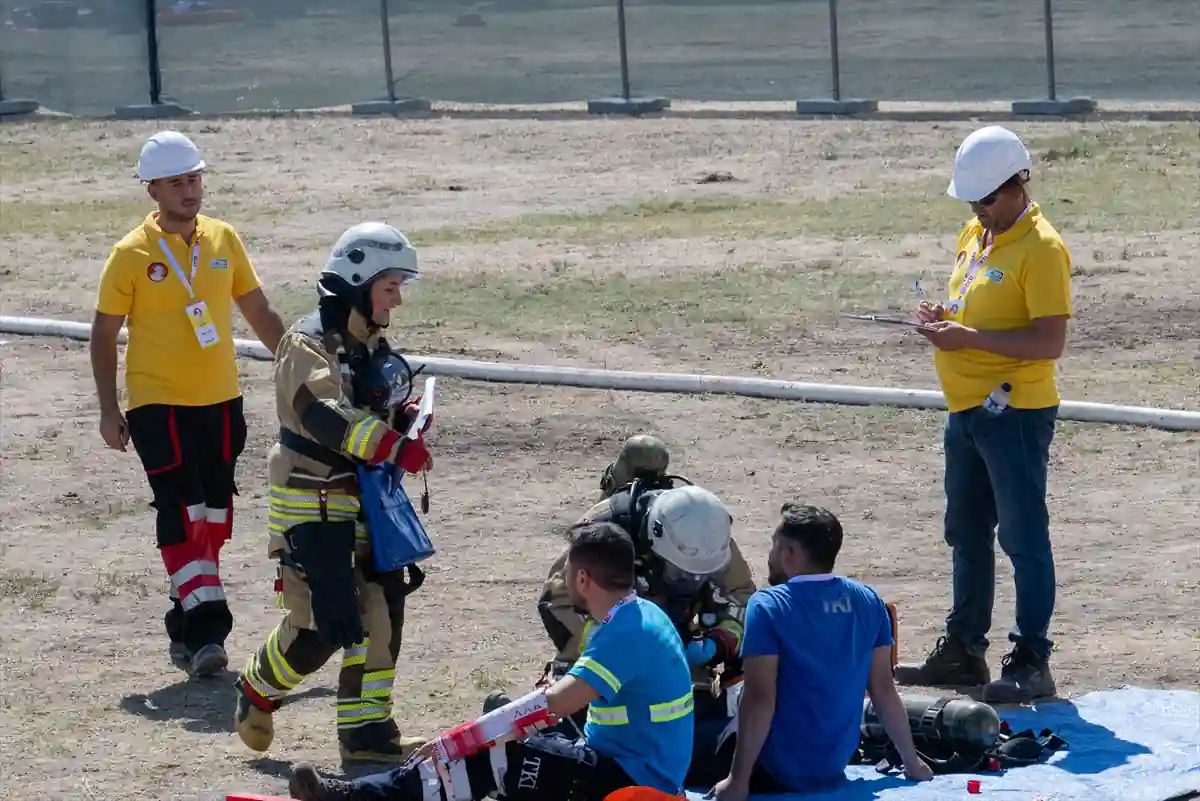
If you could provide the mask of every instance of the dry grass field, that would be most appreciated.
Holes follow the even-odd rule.
[[[907,310],[917,281],[939,292],[966,209],[943,195],[954,148],[971,124],[645,120],[566,122],[312,120],[184,122],[209,162],[207,211],[240,227],[275,303],[293,319],[313,303],[313,278],[334,238],[350,223],[380,217],[406,230],[420,250],[426,277],[409,295],[391,338],[411,353],[641,370],[693,371],[886,386],[936,387],[927,343],[909,333],[846,324],[837,312]],[[949,599],[949,557],[940,537],[940,413],[806,405],[724,397],[694,397],[477,384],[444,379],[431,447],[436,459],[428,527],[440,551],[411,606],[395,700],[397,715],[409,732],[431,734],[474,713],[488,689],[527,687],[550,651],[533,606],[545,569],[561,547],[549,530],[577,516],[596,496],[599,473],[627,434],[651,430],[673,446],[674,467],[722,495],[736,514],[735,534],[762,581],[768,537],[781,501],[799,499],[831,507],[848,529],[841,570],[870,582],[900,606],[903,658],[917,658],[935,639]],[[149,495],[134,455],[102,449],[85,343],[0,335],[0,445],[0,797],[10,801],[216,799],[229,789],[278,793],[286,767],[299,758],[338,771],[330,663],[278,717],[277,745],[264,758],[246,751],[232,731],[232,680],[192,682],[168,663],[161,623],[166,585],[154,546]],[[1014,124],[1036,155],[1034,191],[1072,248],[1077,316],[1061,371],[1068,399],[1196,408],[1200,319],[1193,260],[1200,246],[1200,161],[1194,124]],[[1060,592],[1053,632],[1060,691],[1073,694],[1116,684],[1195,688],[1198,673],[1195,607],[1200,439],[1194,434],[1064,422],[1053,449],[1051,500]],[[150,209],[132,170],[148,124],[40,122],[0,127],[0,313],[89,321],[99,270],[112,244]],[[252,437],[240,467],[236,532],[222,559],[236,624],[229,646],[236,668],[276,622],[265,532],[265,454],[275,426],[268,364],[247,361],[242,370]],[[1013,612],[1010,570],[1001,554],[994,668]]]

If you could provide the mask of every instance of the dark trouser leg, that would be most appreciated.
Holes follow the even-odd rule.
[[[563,801],[570,799],[601,801],[613,791],[635,784],[613,760],[600,756],[581,740],[573,741],[558,735],[536,735],[527,739],[509,743],[446,766],[451,785],[448,789],[427,760],[414,768],[402,768],[361,778],[338,786],[347,801],[451,801],[457,792],[479,801],[492,792],[509,801]],[[309,792],[294,779],[290,791],[302,801],[323,798],[317,792]]]
[[[1008,635],[1011,642],[1028,647],[1039,659],[1047,659],[1053,647],[1047,633],[1056,597],[1055,568],[1049,532],[1049,517],[1046,500],[1049,451],[1054,435],[1058,407],[1043,409],[1009,409],[997,417],[980,416],[974,427],[975,439],[988,468],[997,504],[999,521],[998,540],[1013,566],[1016,595],[1016,628]]]
[[[685,781],[686,786],[708,788],[728,775],[729,765],[721,766],[716,758],[718,753],[717,745],[721,735],[730,723],[725,692],[715,698],[709,692],[697,690],[693,693],[695,704],[693,714],[694,727],[693,754]]]
[[[156,510],[156,540],[171,583],[172,608],[164,620],[169,636],[179,637],[186,648],[193,653],[210,644],[222,645],[233,623],[219,577],[215,557],[208,540],[204,490],[199,475],[199,460],[194,444],[205,432],[188,429],[183,408],[160,405],[149,405],[130,410],[127,415],[131,439],[142,463],[154,496],[152,505]]]
[[[994,601],[994,547],[997,512],[987,465],[974,438],[975,423],[979,416],[989,414],[980,408],[949,414],[944,436],[946,509],[944,520],[944,538],[952,550],[953,578],[953,597],[952,608],[946,620],[946,633],[965,646],[970,653],[980,656],[986,651]]]
[[[772,795],[803,791],[807,788],[788,788],[776,780],[760,763],[756,763],[751,774],[750,787],[750,793],[754,795]],[[735,732],[724,742],[712,762],[711,772],[719,777],[712,784],[727,777],[730,773],[736,748],[737,736]]]
[[[190,410],[191,428],[197,435],[196,449],[199,456],[199,474],[205,498],[207,527],[214,554],[218,554],[225,543],[232,537],[233,515],[233,497],[238,494],[235,479],[236,464],[245,447],[247,432],[241,396],[227,402]]]

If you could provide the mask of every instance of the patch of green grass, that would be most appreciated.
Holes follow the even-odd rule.
[[[7,198],[0,199],[0,236],[25,235],[49,239],[67,239],[81,234],[104,233],[111,234],[114,242],[142,220],[151,208],[145,195],[132,195],[128,197],[105,197],[93,199],[67,200],[17,199]]]
[[[833,261],[778,266],[746,265],[738,269],[712,273],[689,274],[686,265],[667,275],[580,275],[567,272],[530,279],[477,275],[429,278],[403,308],[398,327],[407,346],[416,346],[420,337],[427,336],[443,344],[455,334],[508,336],[544,342],[576,336],[631,341],[676,336],[709,340],[750,335],[763,337],[788,329],[802,328],[811,321],[851,308],[879,310],[908,298],[910,281],[900,274],[843,270]],[[287,319],[294,319],[315,307],[311,292],[303,291],[284,295],[276,302]]]
[[[836,197],[828,200],[781,201],[764,198],[710,197],[618,205],[593,213],[534,213],[477,225],[420,230],[412,233],[413,241],[422,245],[480,244],[519,239],[568,241],[577,244],[624,243],[666,238],[692,239],[704,237],[746,239],[810,236],[838,238],[877,238],[914,233],[936,233],[958,224],[963,212],[947,197],[924,197],[921,192],[889,190],[878,194]]]

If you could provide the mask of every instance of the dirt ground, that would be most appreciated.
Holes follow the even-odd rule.
[[[312,280],[329,246],[347,224],[378,216],[411,232],[427,276],[408,297],[392,339],[411,353],[647,370],[695,371],[884,386],[936,387],[929,349],[911,335],[839,322],[837,310],[881,311],[911,307],[917,279],[931,296],[941,291],[964,210],[943,195],[954,148],[972,124],[638,121],[561,122],[281,120],[183,124],[210,163],[207,210],[241,229],[272,297],[291,319],[312,304]],[[949,555],[940,538],[942,413],[485,384],[441,379],[428,526],[439,551],[411,604],[395,700],[397,717],[411,733],[430,734],[473,715],[489,689],[528,687],[551,650],[533,606],[547,567],[561,547],[551,529],[578,516],[596,496],[600,472],[627,434],[652,431],[672,445],[674,467],[723,496],[736,515],[735,535],[762,581],[769,535],[782,501],[797,499],[831,507],[848,529],[840,570],[871,583],[901,609],[901,658],[918,658],[936,638],[949,600]],[[166,585],[153,543],[149,494],[134,455],[102,449],[85,343],[0,334],[0,478],[0,797],[16,800],[218,799],[226,791],[281,792],[288,766],[301,759],[338,774],[332,690],[336,658],[278,716],[276,744],[263,758],[246,750],[232,731],[232,679],[193,682],[169,665],[161,622]],[[1035,192],[1071,247],[1077,316],[1060,374],[1067,399],[1196,409],[1200,300],[1190,291],[1200,206],[1195,126],[1156,124],[1083,125],[1014,124],[1036,154]],[[1054,664],[1062,695],[1115,685],[1196,687],[1199,671],[1195,614],[1200,441],[1195,434],[1065,422],[1054,444],[1050,493],[1059,587]],[[132,173],[146,124],[46,123],[0,126],[0,313],[89,321],[99,269],[112,244],[150,209]],[[265,455],[275,426],[268,364],[246,360],[242,368],[251,438],[240,466],[236,533],[222,561],[236,622],[229,649],[236,669],[277,621],[265,548]],[[1012,614],[1010,567],[1000,553],[992,667],[997,669]]]

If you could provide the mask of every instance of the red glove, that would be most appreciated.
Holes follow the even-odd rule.
[[[397,444],[397,452],[392,460],[402,469],[411,474],[419,473],[430,463],[431,456],[424,443],[422,437],[418,436],[417,440],[410,440],[402,437]]]
[[[420,404],[423,396],[418,396],[405,405],[403,410],[404,424],[405,432],[419,414]],[[422,433],[428,431],[432,424],[434,415],[431,413],[425,424],[421,429]]]

